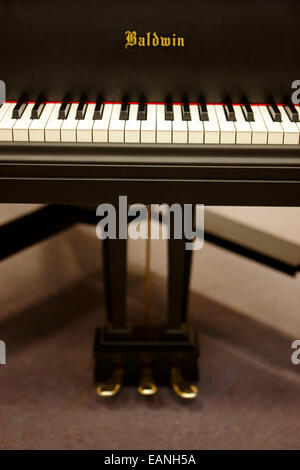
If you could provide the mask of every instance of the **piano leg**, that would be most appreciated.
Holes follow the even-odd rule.
[[[172,233],[168,244],[168,305],[166,329],[165,333],[167,338],[171,338],[180,340],[186,345],[187,349],[190,347],[194,354],[186,355],[183,361],[171,364],[170,377],[171,385],[176,394],[182,398],[195,398],[198,393],[197,387],[191,383],[197,376],[197,344],[192,341],[193,336],[187,327],[187,309],[189,289],[192,255],[192,251],[186,249],[186,244],[187,240],[183,237],[179,239],[174,239],[174,233]],[[182,233],[184,233],[184,227],[182,227]],[[175,225],[171,223],[171,227]]]
[[[103,241],[104,278],[106,299],[106,303],[108,322],[107,334],[110,336],[123,336],[128,334],[128,331],[126,321],[126,298],[127,276],[126,277],[127,261],[126,249],[127,247],[126,240],[113,240],[107,239]]]
[[[170,239],[168,245],[168,306],[166,330],[167,334],[177,334],[182,335],[187,318],[187,308],[190,276],[192,255],[192,251],[185,249],[186,239]]]
[[[104,280],[107,316],[108,323],[103,330],[103,342],[106,344],[117,344],[121,341],[128,338],[128,330],[126,322],[126,264],[127,259],[126,252],[127,247],[126,240],[114,239],[107,239],[103,241]],[[100,353],[100,360],[96,360],[95,369],[95,378],[97,386],[96,391],[99,397],[113,397],[120,391],[123,381],[124,370],[122,357],[118,354],[111,359],[111,355],[107,355]],[[96,331],[95,348],[98,336]]]
[[[188,241],[184,236],[184,230],[183,219],[182,222],[182,227],[181,227],[183,236],[179,239],[175,239],[174,228],[174,214],[170,222],[170,238],[168,244],[168,307],[166,329],[167,334],[183,336],[186,326],[188,297],[192,255],[192,251],[186,249],[186,242]]]

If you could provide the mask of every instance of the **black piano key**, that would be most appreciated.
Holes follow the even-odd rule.
[[[125,95],[122,100],[120,115],[119,119],[122,120],[127,120],[129,116],[129,110],[130,108],[129,103],[129,99],[127,95]]]
[[[290,100],[286,100],[286,105],[285,103],[284,108],[289,117],[290,121],[295,122],[299,122],[299,116],[297,110],[294,105]]]
[[[227,97],[226,97],[224,101],[224,110],[226,118],[228,121],[232,121],[232,122],[236,121],[235,111],[234,110],[231,99]]]
[[[174,120],[173,107],[172,100],[170,96],[167,96],[165,103],[165,120],[172,121]]]
[[[82,95],[79,102],[76,112],[75,119],[81,120],[84,119],[87,107],[87,97],[84,95]]]
[[[206,102],[204,98],[205,97],[200,97],[199,102],[199,112],[200,120],[205,121],[209,121],[209,117],[207,107]]]
[[[146,120],[147,118],[147,106],[145,97],[141,97],[140,101],[139,102],[138,112],[137,117],[138,120]]]
[[[255,121],[254,120],[254,114],[249,102],[247,98],[246,97],[242,97],[241,104],[242,102],[242,111],[244,115],[246,121],[251,122]]]
[[[97,97],[96,104],[93,117],[94,120],[101,120],[102,118],[104,108],[103,99],[101,95],[100,95]]]
[[[71,98],[69,95],[65,95],[65,96],[60,107],[58,115],[58,119],[66,119],[69,113],[71,105],[70,100],[71,102]]]
[[[33,108],[32,107],[31,115],[31,119],[39,119],[43,110],[45,106],[45,98],[43,95],[39,95],[38,99],[37,99]]]
[[[26,94],[23,94],[18,100],[18,101],[13,109],[12,114],[12,118],[15,119],[19,119],[22,115],[27,105],[28,98]]]
[[[182,101],[181,112],[182,110],[182,119],[185,121],[190,121],[191,119],[190,108],[189,103],[187,97],[184,97]]]
[[[271,116],[274,122],[281,122],[281,114],[275,102],[271,97],[268,101],[268,109]]]

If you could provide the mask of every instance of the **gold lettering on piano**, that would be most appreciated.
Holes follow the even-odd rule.
[[[126,41],[125,47],[127,50],[128,46],[135,46],[137,42],[136,35],[136,31],[126,31],[125,33],[126,39],[127,43]]]
[[[170,37],[161,37],[161,43],[162,47],[169,47],[171,42],[171,41]]]
[[[144,35],[138,36],[135,30],[131,31],[127,30],[125,33],[125,49],[128,49],[128,47],[138,46],[139,47],[184,47],[185,45],[184,41],[184,37],[178,36],[174,33],[170,36],[161,36],[156,32],[148,32]]]

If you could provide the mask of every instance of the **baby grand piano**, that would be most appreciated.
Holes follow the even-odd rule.
[[[300,78],[300,67],[298,63],[300,3],[295,0],[253,0],[247,3],[236,0],[192,0],[188,2],[160,1],[104,2],[92,0],[57,1],[21,0],[2,0],[0,7],[1,80],[6,84],[6,98],[0,108],[0,203],[39,203],[55,205],[47,208],[47,220],[62,227],[74,221],[74,212],[66,212],[66,206],[98,205],[103,202],[117,203],[119,195],[127,195],[129,203],[186,203],[212,205],[300,206],[300,113],[296,80]],[[105,265],[109,327],[103,331],[97,330],[95,344],[95,378],[100,384],[99,395],[112,395],[118,391],[120,383],[138,384],[142,373],[145,394],[154,392],[153,381],[163,384],[171,379],[176,391],[187,398],[196,394],[184,380],[197,381],[197,346],[185,327],[187,291],[191,257],[185,252],[182,240],[169,240],[169,304],[167,326],[157,332],[148,327],[133,333],[128,329],[125,316],[126,274],[126,241],[110,240],[105,243]],[[37,220],[33,216],[21,227],[30,231]],[[11,240],[11,226],[2,231],[2,240]],[[6,253],[14,253],[14,248],[6,247]],[[52,232],[44,228],[43,237]]]

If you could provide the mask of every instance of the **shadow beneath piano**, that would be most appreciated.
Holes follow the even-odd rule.
[[[42,340],[47,338],[56,341],[56,336],[71,328],[79,327],[83,320],[89,317],[89,323],[94,327],[105,324],[105,308],[103,283],[99,271],[95,271],[61,290],[61,291],[7,317],[0,321],[1,338],[5,340],[8,350],[8,356],[12,357],[15,353],[24,352],[35,343],[39,343],[42,348]],[[201,347],[203,337],[217,341],[248,356],[254,361],[258,361],[266,367],[288,371],[296,374],[300,374],[300,367],[294,366],[291,362],[291,343],[295,338],[288,337],[278,331],[260,323],[211,299],[191,291],[189,303],[189,321],[199,333],[201,354],[199,362],[200,372],[202,360],[209,361],[214,358],[206,355],[205,347]],[[144,279],[141,274],[129,273],[128,280],[128,294],[127,305],[130,322],[137,324],[143,324],[144,316]],[[152,323],[158,323],[166,318],[166,280],[156,275],[152,275]],[[81,332],[82,338],[86,335],[87,331],[83,328]],[[80,352],[80,344],[74,351],[74,355]],[[85,344],[86,340],[79,343]]]
[[[1,337],[7,342],[7,365],[1,368],[0,419],[6,422],[5,447],[10,448],[46,448],[129,449],[133,445],[139,449],[171,448],[178,449],[213,448],[284,448],[296,446],[299,441],[297,432],[299,419],[300,367],[290,365],[291,339],[212,300],[192,292],[190,299],[190,320],[198,331],[201,346],[199,394],[196,400],[180,400],[169,388],[161,387],[153,400],[139,396],[135,389],[124,387],[116,397],[111,399],[100,399],[96,397],[92,376],[92,344],[94,328],[105,320],[105,308],[103,296],[103,286],[99,284],[99,270],[89,275],[23,310],[18,311],[0,322]],[[130,273],[128,304],[132,320],[143,322],[144,279],[140,274]],[[152,301],[153,321],[160,321],[166,309],[165,280],[158,276],[153,276],[153,290]],[[27,440],[16,440],[16,433],[21,429]],[[26,424],[26,432],[15,418],[20,415]]]
[[[35,304],[31,305],[22,311],[16,312],[10,316],[0,321],[1,338],[6,341],[9,357],[16,353],[21,352],[36,342],[40,342],[47,338],[52,338],[55,342],[55,335],[72,325],[79,323],[83,316],[90,315],[92,310],[103,303],[103,288],[99,289],[100,286],[95,281],[99,279],[99,274],[96,275],[90,275],[68,286],[54,295],[48,297]]]
[[[254,360],[258,360],[270,367],[285,369],[296,374],[300,374],[300,368],[292,364],[291,359],[292,350],[291,347],[292,342],[297,338],[288,336],[278,330],[246,316],[246,315],[230,308],[210,298],[191,291],[189,297],[188,320],[196,329],[199,333],[200,337],[200,345],[201,355],[199,363],[201,371],[201,362],[205,351],[201,347],[201,337],[204,336],[221,341],[233,348],[237,348],[242,352],[246,354],[251,354]],[[158,276],[152,275],[152,289],[153,321],[158,322],[162,317],[166,315],[166,280]],[[143,302],[143,288],[144,282],[143,277],[131,274],[130,277],[133,288],[129,299],[130,305]],[[135,312],[131,312],[135,321],[139,321],[138,317]]]

